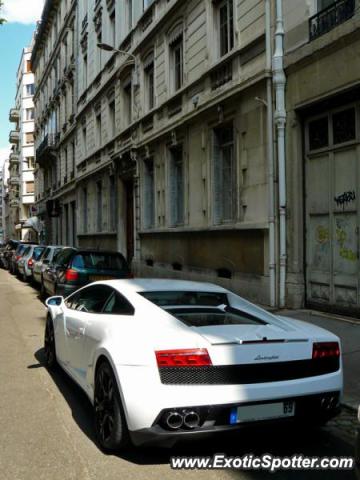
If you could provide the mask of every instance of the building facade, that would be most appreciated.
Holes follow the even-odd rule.
[[[12,145],[11,152],[9,158],[9,196],[10,220],[11,230],[9,234],[12,238],[16,238],[29,241],[37,239],[37,234],[31,226],[31,218],[35,215],[34,204],[34,168],[35,164],[34,145],[34,105],[32,100],[34,92],[34,76],[31,70],[31,57],[32,47],[28,47],[23,50],[17,74],[17,85],[15,103],[15,107],[10,110],[9,117],[10,122],[14,123],[15,129],[10,132],[9,140]]]
[[[287,123],[287,139],[288,244],[292,247],[288,253],[288,300],[290,304],[306,304],[312,307],[353,313],[359,311],[360,304],[359,277],[359,176],[360,156],[359,78],[360,58],[353,53],[359,50],[360,3],[356,0],[320,0],[307,2],[284,2],[287,94],[286,99],[288,116]]]
[[[118,250],[126,255],[137,275],[214,281],[262,304],[298,307],[306,303],[324,308],[358,307],[358,265],[357,151],[358,147],[357,60],[352,54],[357,46],[359,9],[358,0],[295,0],[291,2],[244,0],[77,0],[47,1],[31,58],[36,78],[37,163],[36,202],[46,224],[47,241]]]

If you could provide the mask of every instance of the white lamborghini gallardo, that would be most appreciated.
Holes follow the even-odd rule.
[[[107,450],[123,448],[131,442],[135,445],[149,444],[172,445],[180,438],[213,434],[221,431],[238,429],[245,424],[294,421],[324,423],[338,413],[343,383],[342,366],[339,339],[330,332],[304,322],[270,314],[229,291],[213,284],[161,279],[135,279],[96,282],[83,288],[66,298],[52,297],[47,300],[48,312],[45,335],[45,352],[48,368],[59,364],[87,394],[94,407],[95,429],[100,445]]]

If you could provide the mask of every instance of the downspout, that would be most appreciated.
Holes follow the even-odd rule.
[[[268,213],[269,219],[269,267],[270,307],[276,306],[276,255],[275,232],[275,199],[274,176],[274,145],[273,122],[273,108],[272,63],[272,50],[271,27],[271,0],[265,0],[265,17],[266,39],[266,72],[267,78],[266,82],[267,94],[267,146],[268,168],[268,205],[269,209]]]
[[[279,290],[279,304],[280,308],[285,307],[286,301],[286,277],[287,259],[286,236],[286,213],[287,208],[286,201],[286,191],[285,134],[286,119],[285,96],[286,79],[284,69],[284,24],[282,6],[282,0],[276,0],[276,19],[275,42],[275,52],[273,58],[273,77],[275,92],[275,102],[276,108],[274,117],[276,126],[277,146],[279,205],[279,220],[280,224],[279,233],[280,267]]]

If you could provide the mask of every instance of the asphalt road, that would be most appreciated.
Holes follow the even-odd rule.
[[[287,456],[298,454],[317,456],[351,456],[353,452],[355,421],[354,413],[347,411],[325,428],[318,430],[303,431],[281,428],[243,431],[238,436],[215,438],[209,441],[178,446],[171,450],[150,449],[134,450],[116,455],[105,455],[96,444],[93,432],[91,407],[86,397],[64,373],[50,374],[43,365],[43,334],[46,310],[38,297],[38,292],[28,285],[23,283],[4,270],[0,270],[0,480],[45,480],[146,479],[189,478],[204,479],[284,479],[301,478],[352,479],[356,477],[353,471],[332,472],[303,472],[289,471],[272,474],[263,472],[225,471],[172,471],[169,466],[169,457],[178,455],[207,456],[220,452],[230,455],[258,454],[269,453]]]

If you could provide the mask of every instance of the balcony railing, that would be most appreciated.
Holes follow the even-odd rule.
[[[19,163],[19,155],[15,153],[11,153],[9,157],[10,162],[10,166],[11,164],[15,164]]]
[[[9,121],[12,122],[18,122],[20,118],[20,114],[19,110],[15,108],[11,108],[9,114]]]
[[[309,20],[310,41],[315,39],[323,35],[342,23],[351,18],[355,12],[355,0],[338,0],[328,7],[322,10],[312,17]]]
[[[54,154],[54,151],[57,147],[59,140],[60,137],[58,133],[54,134],[47,134],[44,139],[39,146],[36,151],[36,157],[39,164],[43,162],[44,158],[48,156],[50,154]]]
[[[20,139],[20,136],[19,131],[15,130],[11,130],[9,136],[9,142],[13,144],[18,144]]]
[[[211,89],[214,90],[231,81],[233,76],[233,66],[231,58],[230,60],[223,64],[218,68],[211,73]]]

